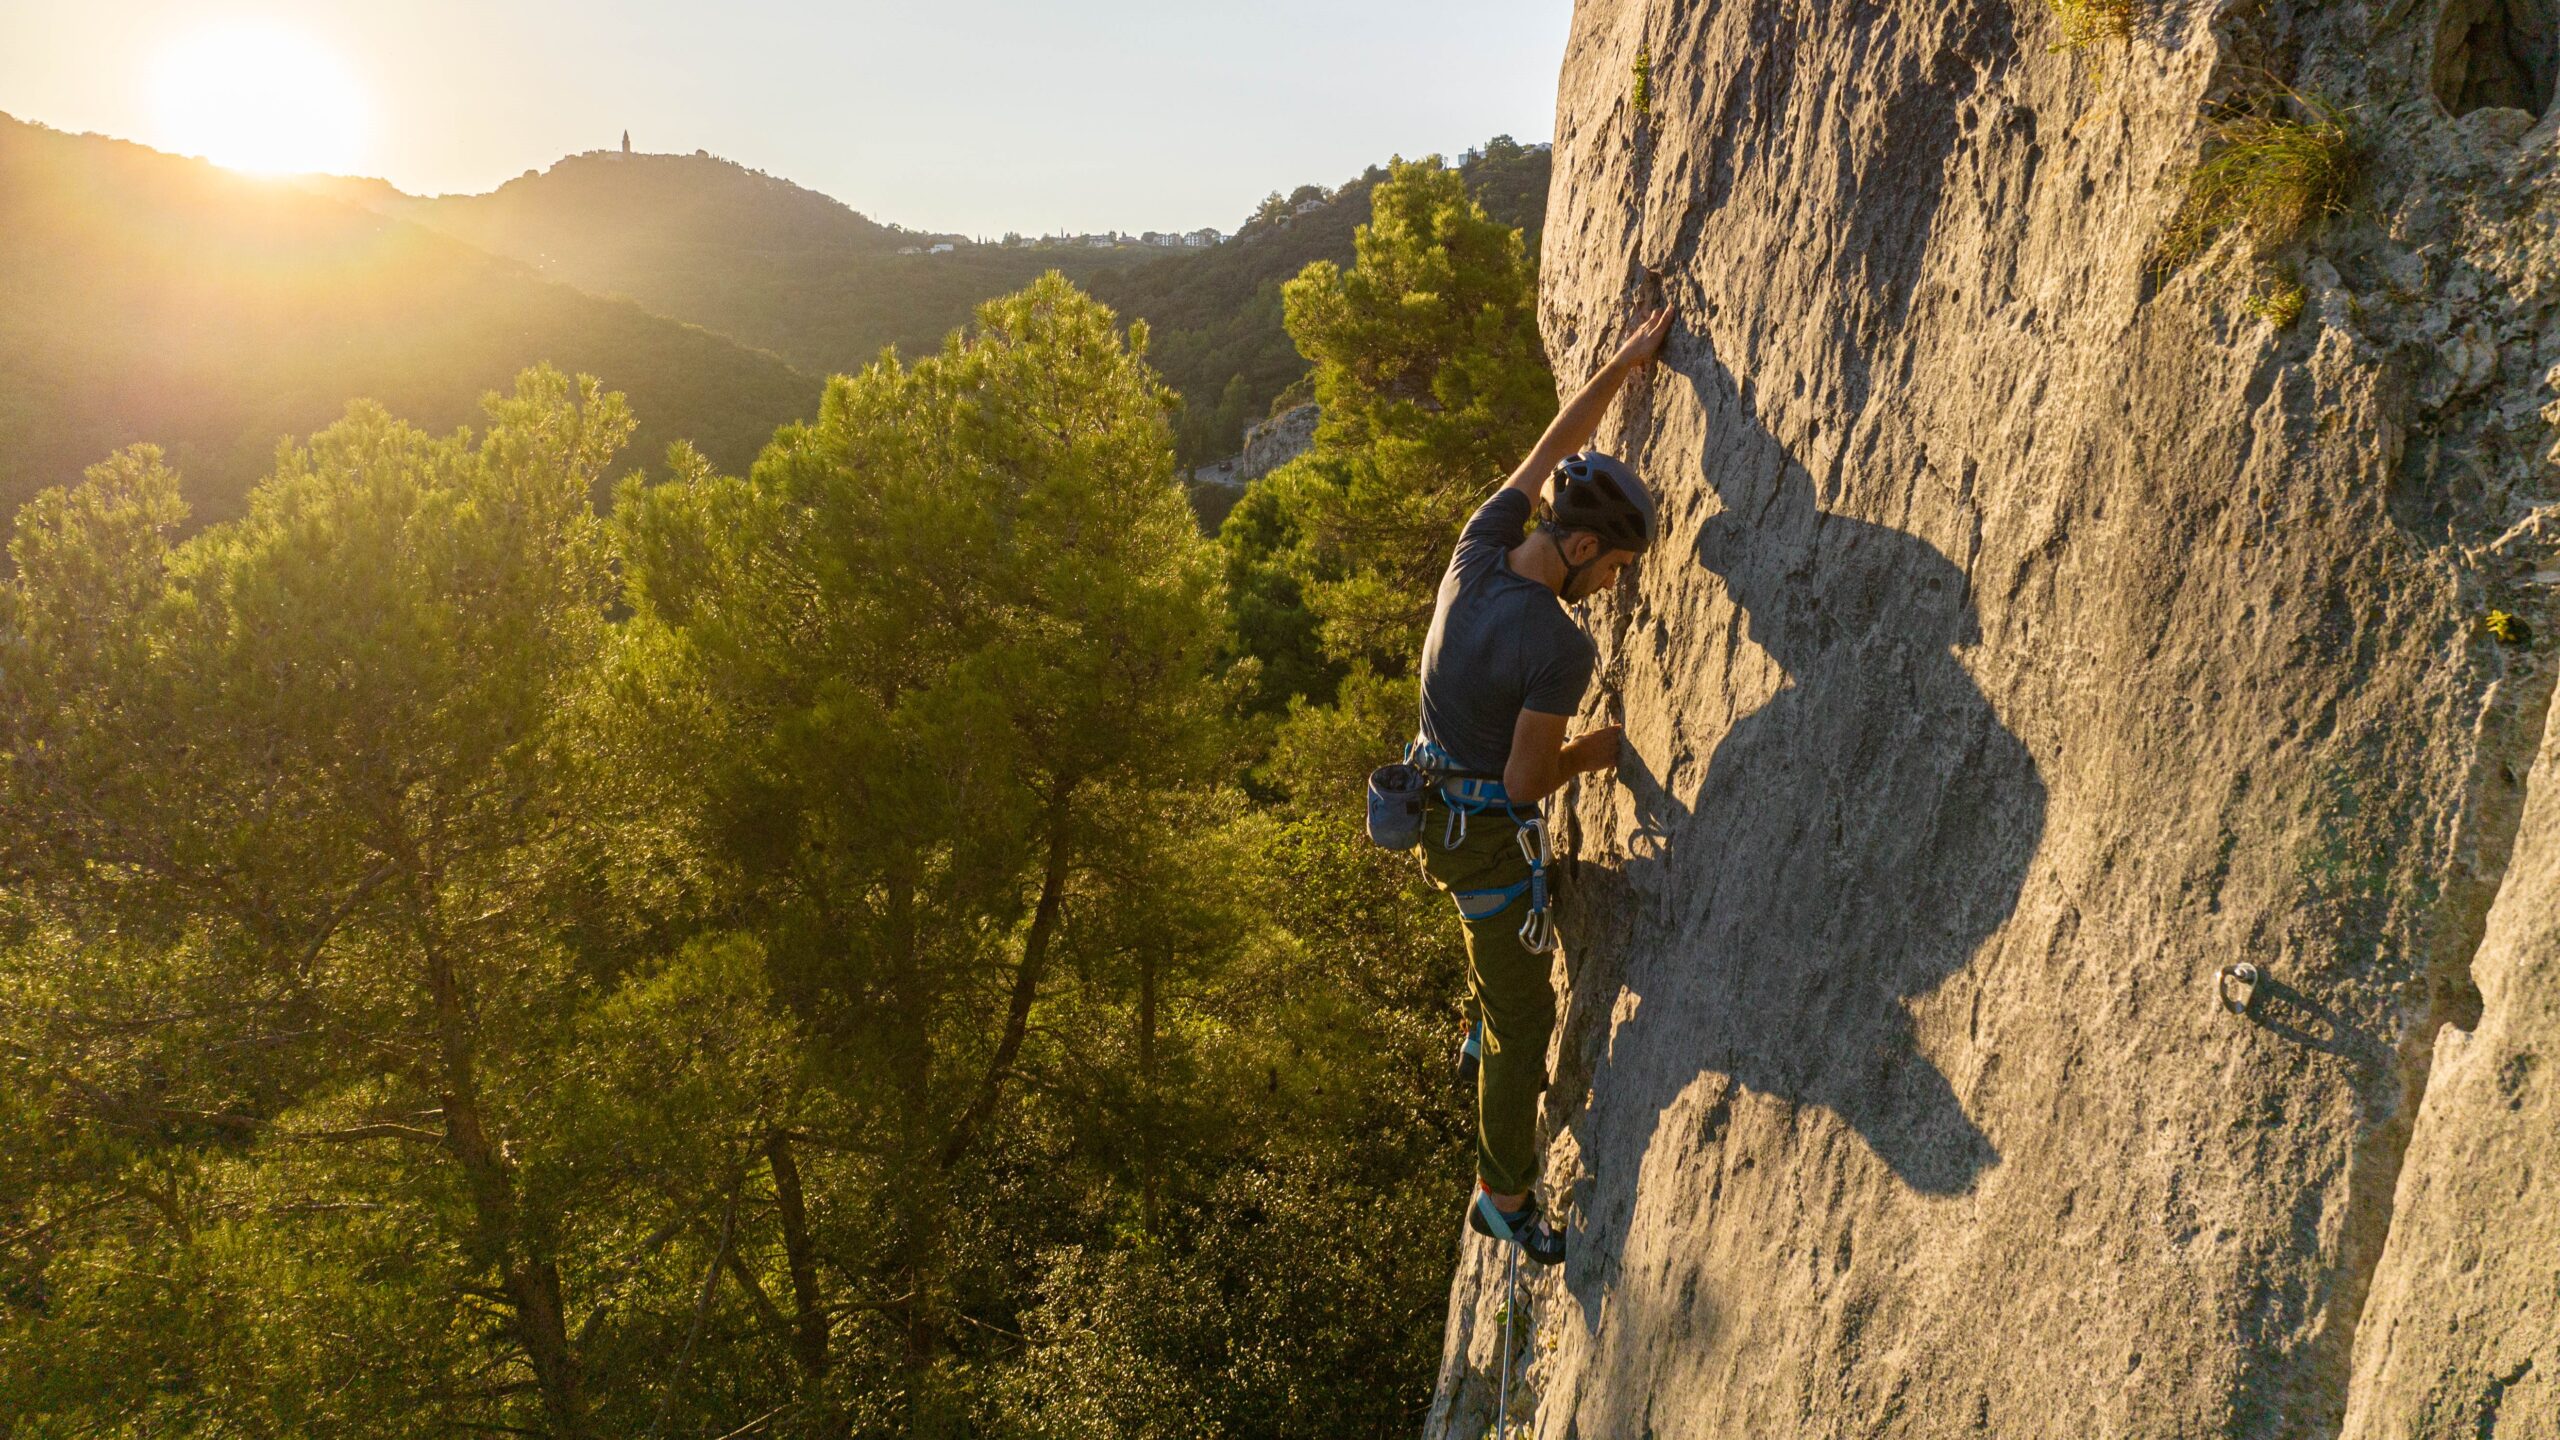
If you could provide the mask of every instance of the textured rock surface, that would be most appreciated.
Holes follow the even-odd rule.
[[[2546,407],[2560,366],[2560,122],[2497,101],[2549,109],[2527,25],[2502,31],[2473,0],[2150,7],[2141,34],[2077,56],[2041,4],[1583,0],[1560,86],[1557,150],[1542,261],[1550,355],[1567,379],[1586,373],[1657,284],[1682,309],[1665,367],[1630,393],[1601,443],[1631,455],[1664,491],[1667,538],[1594,623],[1605,683],[1585,720],[1623,717],[1632,755],[1618,786],[1585,786],[1558,807],[1570,859],[1546,1189],[1579,1219],[1563,1273],[1534,1277],[1519,1312],[1513,1413],[1548,1440],[1778,1435],[2327,1436],[2486,1433],[2471,1417],[2505,1396],[2496,1434],[2548,1434],[2558,1165],[2544,1053],[2556,987],[2548,800],[2499,909],[2483,989],[2474,958],[2534,780],[2548,678],[2542,660],[2488,639],[2491,608],[2526,614],[2544,633],[2551,564],[2538,506],[2559,486]],[[2309,303],[2279,330],[2242,309],[2260,280],[2236,236],[2156,281],[2146,265],[2216,109],[2264,92],[2271,76],[2351,105],[2368,139],[2358,206],[2270,254],[2292,264]],[[1431,1435],[1482,1435],[1503,1347],[1498,1256],[1462,1241]],[[2212,1001],[2219,967],[2248,960],[2272,976],[2244,1019]],[[2524,59],[2438,53],[2526,32]],[[1650,59],[1649,114],[1633,103],[1637,56]]]
[[[2359,1333],[2347,1435],[2357,1440],[2399,1440],[2403,1436],[2552,1440],[2560,1435],[2560,1072],[2560,801],[2560,728],[2547,734],[2519,840],[2472,969],[2485,1003],[2477,1030],[2440,1036],[2402,1175],[2389,1238]]]

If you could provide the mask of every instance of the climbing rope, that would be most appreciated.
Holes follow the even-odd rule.
[[[1499,1368],[1500,1382],[1494,1440],[1509,1440],[1508,1419],[1508,1402],[1510,1394],[1510,1370],[1514,1349],[1513,1339],[1517,1308],[1516,1276],[1520,1247],[1516,1240],[1504,1244],[1507,1257],[1506,1270],[1506,1286],[1503,1316],[1502,1354]]]

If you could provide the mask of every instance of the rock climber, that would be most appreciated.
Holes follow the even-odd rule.
[[[1421,733],[1408,756],[1436,785],[1427,795],[1422,853],[1426,875],[1457,902],[1467,936],[1469,1033],[1458,1063],[1462,1080],[1473,1076],[1477,1110],[1477,1185],[1468,1214],[1470,1226],[1550,1266],[1565,1258],[1565,1230],[1541,1213],[1531,1187],[1537,1172],[1534,1127],[1556,1008],[1549,967],[1539,803],[1575,774],[1615,769],[1621,728],[1613,723],[1568,739],[1565,733],[1592,676],[1597,650],[1564,607],[1611,588],[1658,534],[1654,501],[1630,468],[1610,456],[1583,450],[1625,380],[1654,362],[1673,321],[1668,306],[1653,312],[1564,406],[1507,482],[1466,523],[1440,586],[1420,665]]]

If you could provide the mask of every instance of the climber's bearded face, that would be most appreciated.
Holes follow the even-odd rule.
[[[1588,565],[1572,578],[1568,590],[1559,597],[1568,604],[1611,589],[1637,558],[1636,553],[1628,550],[1609,550],[1593,562],[1592,556],[1601,543],[1597,537],[1585,532],[1567,536],[1560,551],[1569,566]]]
[[[1594,565],[1577,577],[1572,594],[1562,597],[1569,602],[1577,601],[1613,588],[1637,557],[1633,551],[1614,550],[1607,553]]]

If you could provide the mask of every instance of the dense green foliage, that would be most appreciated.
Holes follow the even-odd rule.
[[[1532,163],[1515,147],[1466,176],[1423,162],[1368,176],[1344,251],[1257,281],[1326,414],[1315,451],[1252,488],[1215,543],[1199,536],[1176,476],[1176,399],[1155,371],[1157,327],[1128,325],[1056,273],[992,302],[912,365],[882,355],[829,382],[814,421],[781,425],[748,468],[728,414],[597,513],[638,423],[619,393],[539,367],[484,402],[483,428],[430,434],[371,401],[272,457],[255,490],[192,530],[171,454],[136,445],[22,507],[0,596],[0,1263],[0,1413],[27,1436],[630,1435],[1265,1437],[1406,1435],[1427,1403],[1469,1126],[1444,1070],[1461,960],[1452,920],[1409,861],[1368,847],[1352,822],[1361,775],[1412,724],[1411,654],[1455,525],[1553,413],[1524,239],[1468,193]],[[241,195],[197,166],[116,151],[156,215],[218,213],[243,254],[287,236],[296,273],[223,282],[306,323],[355,292],[383,325],[424,325],[402,284],[466,251],[319,196]],[[1329,244],[1305,194],[1280,198],[1225,258]],[[144,287],[171,307],[241,264],[167,238]],[[878,226],[785,196],[813,245],[877,245]],[[1197,334],[1230,326],[1211,285],[1168,288]]]
[[[553,283],[445,237],[329,198],[94,136],[72,136],[0,117],[0,396],[0,507],[13,508],[44,487],[74,480],[95,457],[139,440],[157,442],[186,477],[193,514],[208,522],[238,515],[249,486],[271,463],[279,439],[324,425],[352,395],[368,395],[416,422],[443,429],[471,419],[479,395],[537,361],[595,374],[630,397],[642,420],[636,454],[653,459],[673,440],[688,437],[722,466],[743,467],[778,424],[809,413],[819,382],[711,333]]]
[[[1262,418],[1308,374],[1308,362],[1284,325],[1282,287],[1311,263],[1354,264],[1356,231],[1369,220],[1374,191],[1392,172],[1382,165],[1330,191],[1308,185],[1289,197],[1274,194],[1233,239],[1215,250],[1173,255],[1093,278],[1095,293],[1122,312],[1145,318],[1155,330],[1157,366],[1185,401],[1178,425],[1178,454],[1187,467],[1233,454],[1246,427]],[[1544,216],[1550,169],[1550,154],[1497,135],[1461,172],[1466,189],[1485,213],[1504,226],[1525,231],[1527,252],[1534,255]]]
[[[620,397],[540,369],[488,404],[485,430],[431,437],[368,403],[279,457],[242,517],[192,534],[163,456],[130,449],[23,508],[0,600],[0,1104],[0,1412],[28,1436],[585,1435],[1392,1436],[1410,1432],[1427,1397],[1463,1160],[1464,1109],[1443,1078],[1455,928],[1409,864],[1366,847],[1341,802],[1368,756],[1323,734],[1377,729],[1405,695],[1362,677],[1261,760],[1290,803],[1250,805],[1221,565],[1185,512],[1149,339],[1054,275],[1000,301],[914,366],[884,359],[830,384],[815,422],[785,427],[743,478],[679,448],[661,485],[626,482],[609,523],[591,502],[634,424]],[[1310,277],[1342,309],[1308,328],[1358,453],[1468,437],[1363,392],[1366,311],[1440,265],[1483,266],[1470,212],[1434,179],[1388,199],[1358,272]],[[1473,406],[1510,381],[1464,310],[1408,358]]]

